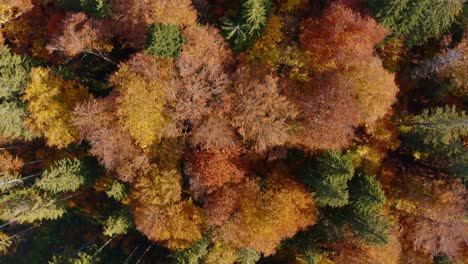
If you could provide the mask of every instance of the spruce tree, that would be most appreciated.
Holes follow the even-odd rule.
[[[349,196],[347,188],[348,188],[348,181],[353,177],[354,171],[351,157],[347,155],[343,155],[335,151],[328,151],[314,160],[307,163],[305,167],[300,174],[301,180],[308,185],[313,195],[315,203],[322,207],[326,206],[337,207],[341,207],[347,204]]]
[[[453,159],[466,155],[466,151],[463,146],[462,138],[468,135],[468,117],[464,111],[457,111],[455,107],[444,106],[429,110],[424,110],[422,114],[411,117],[399,127],[404,136],[403,144],[412,150],[427,153],[438,159],[447,161]]]
[[[181,53],[184,41],[180,28],[176,26],[159,23],[155,23],[150,25],[148,29],[147,35],[145,52],[152,55],[163,58],[177,58]]]
[[[4,47],[0,47],[0,99],[18,99],[22,94],[26,86],[29,81],[29,74],[30,68],[28,60],[25,57],[13,54],[10,51],[6,46],[2,46]]]
[[[34,138],[35,136],[27,127],[24,122],[28,114],[25,106],[21,102],[8,102],[0,103],[0,135],[5,138],[10,139],[19,139],[30,140]]]
[[[60,218],[65,212],[65,208],[63,203],[50,195],[44,194],[33,188],[27,188],[13,191],[0,197],[0,220],[10,222],[17,222],[21,224],[26,223],[32,223],[36,221],[47,220],[54,220]]]
[[[350,203],[345,210],[345,213],[348,217],[351,228],[361,240],[371,244],[386,244],[388,239],[385,233],[390,226],[388,219],[382,215],[382,210],[386,199],[381,186],[377,179],[373,176],[362,174],[358,174],[351,180],[349,189],[350,193]]]
[[[116,200],[119,201],[127,197],[126,188],[126,187],[124,184],[117,181],[113,181],[106,192],[107,196]]]
[[[42,177],[36,181],[35,186],[43,190],[55,193],[75,191],[82,186],[85,182],[85,178],[83,175],[84,167],[81,161],[75,158],[76,159],[63,159],[56,162],[53,167],[48,169],[44,172]]]
[[[431,38],[438,38],[448,29],[462,11],[463,7],[463,1],[459,0],[440,0],[436,1],[432,0],[369,0],[369,4],[375,16],[381,24],[391,29],[394,36],[406,36],[410,45],[421,45]]]
[[[229,40],[235,52],[239,52],[244,50],[250,46],[255,38],[260,36],[267,23],[271,7],[271,0],[245,0],[242,5],[239,17],[235,19],[223,18],[222,23],[222,30],[227,40]]]
[[[99,18],[103,18],[107,17],[110,13],[110,5],[108,0],[80,0],[81,6],[84,12],[93,17]]]

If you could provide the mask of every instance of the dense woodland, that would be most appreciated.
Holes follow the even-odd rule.
[[[468,216],[467,212],[468,140],[468,4],[461,0],[0,0],[0,263],[90,264],[95,263],[196,263],[425,264],[468,264]]]

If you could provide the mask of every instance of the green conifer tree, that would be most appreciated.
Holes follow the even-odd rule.
[[[65,212],[65,207],[63,203],[50,195],[44,194],[33,188],[27,188],[13,191],[0,197],[0,220],[11,222],[17,222],[21,224],[26,223],[32,223],[36,221],[47,220],[54,220],[60,218]]]
[[[438,38],[448,29],[462,11],[464,1],[460,0],[373,0],[369,0],[369,4],[380,23],[392,30],[394,36],[407,36],[409,45],[421,45],[431,38]]]
[[[308,185],[312,193],[316,204],[322,207],[326,206],[337,207],[341,207],[347,204],[349,196],[347,188],[348,188],[348,181],[353,177],[354,169],[351,157],[335,151],[329,151],[314,160],[306,164],[305,168],[300,172],[301,180]]]
[[[22,94],[26,86],[29,81],[30,66],[28,61],[25,57],[13,54],[10,51],[6,46],[2,46],[4,47],[0,47],[0,99],[15,99],[19,98]]]
[[[106,192],[107,196],[116,200],[119,201],[127,197],[126,188],[126,187],[124,184],[117,181],[113,181]]]
[[[271,0],[245,0],[242,5],[239,17],[235,19],[225,18],[222,19],[222,30],[227,40],[229,40],[235,52],[239,52],[244,50],[250,46],[255,38],[260,36],[267,23],[271,7]]]
[[[429,110],[424,110],[422,114],[412,117],[401,125],[400,128],[404,136],[404,145],[415,151],[424,152],[440,159],[449,160],[461,155],[465,152],[463,144],[462,138],[468,135],[468,117],[464,111],[458,112],[455,107],[444,106]]]
[[[176,26],[172,25],[168,25],[160,23],[155,23],[149,26],[147,35],[145,52],[152,55],[163,58],[177,58],[181,53],[184,41],[180,28]]]
[[[115,235],[123,235],[128,233],[130,229],[132,229],[134,225],[133,221],[130,216],[128,212],[124,211],[121,211],[109,217],[106,219],[103,232],[106,236],[112,237]]]
[[[36,181],[35,186],[43,190],[55,193],[75,191],[82,186],[85,182],[85,178],[83,175],[84,167],[81,161],[75,158],[76,159],[63,159],[56,162],[53,167],[48,169],[44,172],[42,177]]]
[[[93,17],[99,18],[103,18],[107,17],[110,13],[110,5],[108,0],[80,0],[81,6],[84,12]]]
[[[13,101],[9,102],[0,103],[0,135],[5,138],[10,139],[15,139],[32,140],[35,136],[27,127],[24,122],[25,118],[29,115],[28,114],[27,110],[23,103]]]

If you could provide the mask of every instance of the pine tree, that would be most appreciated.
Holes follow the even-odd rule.
[[[204,237],[196,242],[195,244],[188,248],[176,252],[171,256],[173,260],[173,263],[182,264],[198,264],[208,253],[208,249],[211,243],[211,241],[208,237]]]
[[[353,176],[354,172],[354,168],[352,164],[352,160],[350,156],[340,154],[339,152],[333,151],[329,151],[308,163],[303,169],[300,174],[301,180],[309,186],[313,194],[314,200],[321,207],[327,206],[336,207],[341,207],[347,204],[349,196],[348,191],[348,182]]]
[[[29,62],[25,59],[27,58],[17,55],[11,53],[8,47],[4,46],[0,48],[0,99],[14,99],[19,97],[23,92],[26,86],[29,81],[29,73],[30,69]]]
[[[147,35],[145,52],[152,55],[163,58],[176,58],[180,55],[184,41],[181,30],[177,26],[159,23],[155,23],[150,25],[148,29]]]
[[[85,178],[83,174],[84,167],[81,161],[75,158],[76,159],[63,159],[56,162],[53,167],[48,169],[44,172],[42,177],[36,181],[35,186],[43,190],[48,191],[52,193],[57,193],[64,192],[75,191],[82,186],[85,182]]]
[[[33,139],[35,136],[27,127],[25,124],[25,120],[28,115],[25,105],[22,103],[13,101],[9,102],[0,103],[0,135],[5,138],[10,139],[23,139],[28,141]]]
[[[459,158],[466,154],[463,144],[462,138],[468,135],[468,117],[465,111],[457,111],[455,107],[446,106],[428,110],[424,110],[422,114],[410,117],[408,121],[402,123],[400,128],[403,133],[404,137],[403,143],[412,150],[427,153],[440,160],[446,161]]]
[[[374,14],[381,23],[392,30],[394,36],[398,36],[403,35],[407,37],[409,45],[421,45],[431,38],[438,38],[448,29],[462,11],[464,1],[458,0],[441,0],[437,1],[429,0],[370,0],[369,3]]]

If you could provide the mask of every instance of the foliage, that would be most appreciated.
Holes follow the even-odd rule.
[[[54,220],[60,218],[66,212],[60,201],[46,194],[42,194],[32,188],[22,189],[0,196],[0,219],[7,222],[32,223],[43,220]]]
[[[85,183],[85,179],[83,174],[84,170],[84,167],[81,161],[75,158],[76,159],[63,159],[55,162],[54,166],[44,171],[41,178],[36,181],[35,186],[43,190],[48,191],[52,193],[57,193],[64,192],[75,191],[79,188]]]
[[[103,18],[107,17],[110,13],[110,9],[109,2],[106,0],[80,0],[81,6],[84,12],[93,17],[99,18]]]
[[[180,55],[184,41],[181,31],[177,26],[159,23],[154,23],[149,26],[147,36],[146,43],[145,52],[152,55],[163,58],[176,58]]]
[[[106,219],[104,227],[103,234],[107,236],[112,237],[116,235],[124,235],[128,233],[131,228],[133,228],[133,221],[128,214],[129,213],[124,212],[120,212],[120,213],[111,216]]]
[[[17,98],[23,94],[24,90],[30,79],[29,74],[30,68],[28,60],[23,56],[12,54],[8,47],[4,46],[5,47],[0,47],[0,99],[13,99]]]
[[[376,1],[378,0],[370,0],[369,4],[375,15],[381,24],[391,29],[393,35],[397,36],[402,35],[407,36],[409,45],[422,45],[431,38],[438,38],[447,30],[461,12],[463,8],[463,1],[453,0],[444,0],[438,1],[424,0],[420,1],[392,0]]]
[[[401,128],[405,133],[406,139],[402,142],[415,151],[426,152],[441,160],[445,160],[459,156],[465,152],[461,138],[468,135],[467,119],[465,111],[458,112],[455,107],[446,106],[429,110],[425,110],[419,115],[414,116],[407,122],[403,123]]]
[[[78,133],[72,125],[72,111],[76,104],[90,97],[89,95],[84,87],[83,87],[75,80],[65,80],[60,76],[57,75],[50,69],[40,67],[31,69],[31,83],[26,87],[25,94],[23,98],[28,104],[28,109],[30,113],[29,124],[32,129],[43,134],[47,140],[48,145],[63,148],[78,140]]]
[[[234,20],[226,18],[223,21],[222,29],[226,39],[230,41],[234,51],[238,52],[248,48],[251,44],[252,40],[260,35],[267,22],[271,6],[270,0],[245,0],[242,4],[240,17],[238,19]]]
[[[0,104],[0,135],[5,138],[12,139],[16,139],[20,138],[26,140],[32,140],[35,136],[27,127],[24,120],[28,117],[28,113],[25,105],[19,102],[5,102]]]
[[[59,51],[71,58],[75,57],[82,53],[92,54],[108,60],[106,53],[112,52],[113,47],[109,40],[113,37],[111,33],[102,22],[93,18],[89,18],[83,13],[75,13],[68,15],[65,19],[61,35],[56,35],[47,46],[49,52]]]
[[[309,186],[313,193],[314,201],[321,207],[327,206],[336,207],[341,207],[349,203],[348,182],[354,175],[354,168],[352,164],[352,160],[350,156],[343,155],[338,152],[333,151],[329,151],[307,164],[301,173],[301,180]]]
[[[278,80],[272,76],[267,76],[264,81],[260,82],[256,81],[249,81],[248,76],[245,76],[245,71],[238,72],[238,80],[235,85],[235,107],[233,110],[233,116],[232,125],[237,128],[238,133],[243,137],[244,141],[251,143],[252,147],[257,151],[262,151],[274,146],[283,144],[289,139],[290,123],[297,115],[293,105],[284,96],[280,95],[277,82]]]
[[[113,181],[106,192],[107,196],[112,198],[118,201],[120,201],[125,198],[127,197],[127,195],[126,188],[124,184],[117,181]]]

